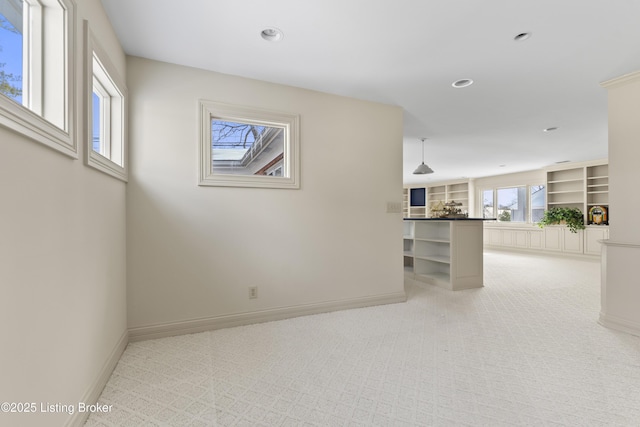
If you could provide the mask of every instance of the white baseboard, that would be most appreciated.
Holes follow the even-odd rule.
[[[126,347],[129,341],[128,331],[125,330],[103,366],[99,374],[87,390],[79,401],[88,404],[95,404],[97,401]],[[82,413],[77,410],[64,426],[73,427],[78,427],[83,426],[90,414],[87,412]]]
[[[603,313],[600,313],[598,323],[608,328],[620,331],[631,334],[631,335],[640,336],[640,324],[623,319],[615,316],[607,315]]]
[[[139,327],[129,328],[129,341],[138,341],[207,331],[217,329],[278,320],[313,314],[378,305],[406,302],[406,294],[402,292],[393,293],[345,300],[308,304],[243,313],[218,316],[168,323]]]

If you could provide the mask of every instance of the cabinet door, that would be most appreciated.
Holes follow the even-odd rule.
[[[540,231],[529,231],[529,247],[533,249],[543,249],[544,247],[544,233],[541,229]]]
[[[502,244],[502,239],[501,230],[493,229],[488,229],[489,240],[489,244],[495,246],[501,246]]]
[[[562,247],[563,252],[572,253],[583,253],[583,231],[579,230],[577,233],[573,233],[567,228],[563,228],[562,231],[563,244]]]
[[[562,230],[557,227],[545,227],[544,232],[544,249],[552,251],[562,251],[561,240]]]
[[[501,230],[502,232],[502,245],[507,247],[511,247],[515,246],[515,232],[511,230]]]
[[[523,230],[516,230],[518,231],[514,231],[514,246],[520,248],[527,248],[529,247],[528,240],[528,232]]]
[[[603,227],[599,228],[593,227],[587,227],[585,231],[584,246],[584,253],[592,255],[601,255],[601,245],[597,240],[603,240],[608,238],[609,232],[608,227]]]

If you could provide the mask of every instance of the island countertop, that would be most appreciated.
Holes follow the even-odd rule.
[[[403,218],[403,220],[408,221],[494,221],[498,219],[496,218],[483,218],[464,217],[460,218]]]

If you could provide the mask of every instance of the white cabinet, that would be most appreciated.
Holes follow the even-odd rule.
[[[591,255],[601,255],[601,244],[598,240],[605,240],[609,238],[609,228],[601,226],[587,226],[584,233],[584,253]]]
[[[487,229],[485,230],[488,237],[488,244],[492,246],[501,246],[503,245],[502,240],[502,230],[496,229]]]
[[[583,241],[584,237],[583,232],[579,229],[577,233],[573,233],[565,226],[548,226],[544,228],[545,240],[544,248],[547,250],[566,253],[578,254],[582,254],[584,245]]]
[[[566,227],[561,227],[562,233],[562,252],[569,253],[582,254],[584,245],[583,241],[584,237],[584,233],[579,229],[577,233],[573,233]]]
[[[456,290],[483,287],[483,232],[482,221],[476,220],[446,220],[426,219],[424,220],[405,221],[404,245],[405,271],[411,278],[451,290]]]
[[[487,224],[484,231],[486,236],[484,244],[488,247],[496,247],[508,249],[524,249],[557,253],[600,256],[600,245],[599,240],[608,239],[609,235],[609,226],[587,226],[585,230],[580,230],[576,233],[572,233],[566,226],[546,226],[543,230],[536,227],[527,228],[523,227],[519,228],[495,226]]]
[[[545,236],[544,248],[545,250],[554,251],[562,251],[562,230],[558,227],[548,226],[544,228],[544,238]]]
[[[511,230],[501,230],[502,241],[502,245],[507,247],[528,248],[528,231],[522,230],[513,229]]]
[[[531,230],[528,232],[529,236],[529,248],[532,249],[543,249],[545,244],[544,231],[542,230]]]
[[[544,234],[543,230],[536,228],[523,227],[519,228],[496,226],[492,227],[489,225],[485,227],[484,232],[487,237],[485,240],[485,245],[490,246],[523,249],[542,249],[544,245]]]

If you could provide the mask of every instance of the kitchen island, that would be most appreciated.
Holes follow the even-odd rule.
[[[404,218],[404,258],[405,278],[424,282],[453,291],[467,289],[483,287],[483,221],[495,219],[471,218]]]

